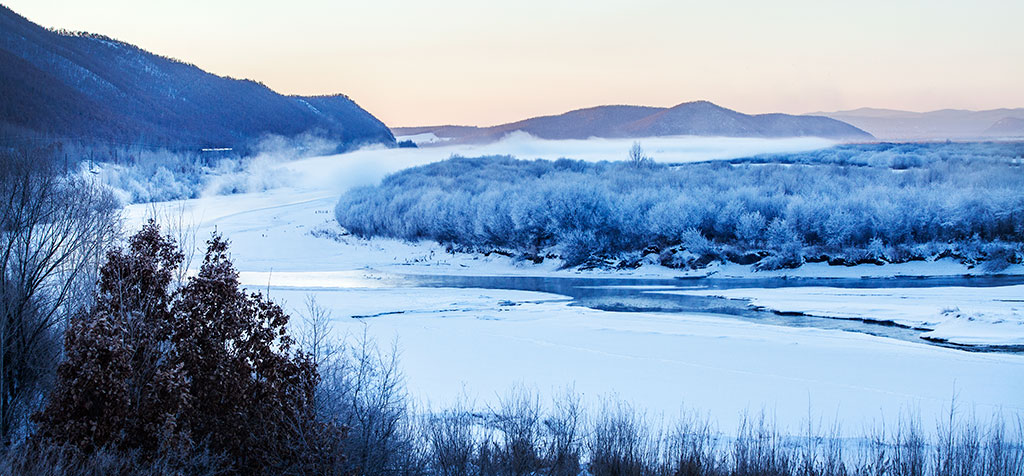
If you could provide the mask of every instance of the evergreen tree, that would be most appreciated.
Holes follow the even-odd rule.
[[[319,378],[315,364],[297,349],[287,331],[288,316],[279,306],[257,294],[249,294],[240,288],[238,276],[227,255],[228,242],[216,234],[210,241],[200,272],[179,290],[171,290],[174,274],[183,256],[170,238],[162,237],[152,221],[131,239],[128,249],[111,251],[101,274],[99,297],[90,311],[73,319],[66,336],[66,359],[60,366],[55,390],[46,410],[37,416],[40,437],[52,443],[69,444],[88,454],[100,448],[134,451],[151,458],[209,450],[226,456],[236,474],[330,474],[342,459],[337,449],[344,430],[317,418],[314,395]]]

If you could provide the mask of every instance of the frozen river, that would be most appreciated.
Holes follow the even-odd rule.
[[[743,290],[756,290],[755,294],[782,288],[805,288],[832,289],[839,293],[850,290],[873,290],[887,292],[906,299],[898,290],[930,290],[952,288],[978,288],[979,295],[990,289],[1024,285],[1024,276],[956,276],[861,278],[706,278],[668,279],[506,276],[425,275],[404,276],[410,286],[453,288],[507,289],[550,293],[571,297],[573,305],[608,311],[712,314],[762,324],[840,330],[974,351],[1024,353],[1024,344],[991,345],[985,344],[961,345],[928,338],[925,328],[911,323],[899,322],[886,313],[840,316],[818,313],[767,308],[751,304],[751,300],[741,297],[729,298],[718,295],[712,291],[732,291],[734,296],[743,296]]]

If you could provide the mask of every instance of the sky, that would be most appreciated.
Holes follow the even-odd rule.
[[[745,113],[783,112],[800,113],[874,107],[923,111],[947,108],[978,109],[1024,106],[1024,0],[928,1],[891,0],[831,1],[609,1],[521,0],[509,3],[468,0],[403,1],[393,0],[293,0],[285,2],[262,0],[0,0],[3,4],[42,26],[99,33],[192,63],[215,74],[258,80],[281,93],[306,95],[344,93],[392,127],[441,124],[491,125],[603,104],[669,106],[702,98]]]

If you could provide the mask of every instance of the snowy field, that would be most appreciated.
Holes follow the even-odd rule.
[[[436,244],[359,239],[344,235],[333,219],[333,206],[345,188],[375,182],[389,172],[459,154],[514,153],[520,157],[620,159],[629,146],[608,141],[538,141],[512,137],[503,149],[459,151],[448,147],[372,150],[266,166],[260,173],[283,177],[285,186],[254,193],[127,207],[128,226],[135,227],[148,216],[177,217],[195,226],[199,242],[215,230],[231,240],[231,254],[246,286],[267,291],[295,315],[301,314],[310,294],[331,311],[338,336],[368,334],[384,346],[396,343],[409,390],[420,401],[442,406],[461,396],[484,406],[518,382],[547,395],[572,386],[588,400],[615,394],[656,415],[676,416],[682,407],[711,415],[726,430],[734,427],[742,410],[767,411],[794,430],[811,412],[816,418],[839,419],[850,433],[906,412],[920,413],[926,422],[948,410],[953,395],[959,407],[985,418],[997,413],[1024,416],[1024,355],[968,352],[842,331],[765,325],[709,314],[607,312],[572,306],[562,296],[514,290],[410,288],[402,274],[574,276],[577,272],[557,269],[557,263],[524,264],[502,256],[452,255]],[[750,298],[764,307],[840,317],[868,316],[935,328],[932,335],[966,343],[1021,338],[1021,288],[954,288],[845,290],[816,288],[748,289],[710,292],[721,296]],[[644,147],[658,160],[703,160],[826,146],[812,142],[738,139],[666,139],[665,145],[645,142]],[[806,267],[784,273],[818,276],[957,275],[973,272],[955,262],[900,266]],[[722,276],[753,276],[747,267],[727,265],[700,272]],[[679,276],[680,272],[647,265],[629,274],[647,277]],[[594,271],[593,276],[623,276]],[[1019,265],[1006,271],[1021,274]],[[572,155],[572,146],[585,151]]]

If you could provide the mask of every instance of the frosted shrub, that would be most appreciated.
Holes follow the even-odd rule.
[[[560,254],[565,262],[570,265],[582,264],[590,258],[595,256],[602,248],[594,232],[589,230],[571,230],[562,235],[561,240],[561,252]]]
[[[698,230],[694,228],[689,228],[681,234],[681,245],[687,250],[698,255],[707,255],[714,254],[716,250],[713,242],[708,239]]]
[[[755,245],[758,243],[763,235],[766,224],[764,216],[758,211],[746,213],[741,216],[737,228],[737,238],[742,241]]]
[[[766,232],[767,247],[771,251],[771,255],[759,264],[758,268],[765,269],[793,268],[802,264],[803,260],[802,252],[803,248],[800,237],[785,219],[776,218],[769,225]]]

